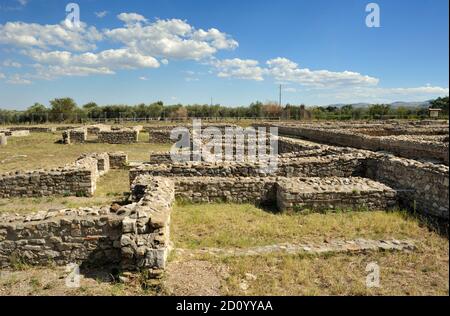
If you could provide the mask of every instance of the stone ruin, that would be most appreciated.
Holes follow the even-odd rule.
[[[173,204],[176,199],[197,203],[229,202],[276,206],[280,212],[290,212],[346,210],[386,210],[402,206],[425,216],[449,222],[449,168],[443,156],[446,146],[441,146],[440,137],[448,137],[448,127],[429,125],[372,126],[353,124],[338,126],[337,135],[335,126],[325,124],[319,128],[310,126],[279,126],[278,149],[278,168],[275,173],[265,173],[257,161],[205,162],[172,162],[169,153],[152,153],[148,162],[131,166],[129,172],[131,197],[127,204],[119,208],[112,206],[44,211],[29,215],[3,215],[0,219],[0,265],[5,266],[18,259],[34,264],[43,264],[49,261],[64,264],[71,262],[106,265],[117,265],[126,270],[147,269],[157,272],[165,268],[170,246],[170,217]],[[0,176],[0,196],[34,196],[60,194],[77,194],[81,189],[87,195],[94,193],[96,179],[111,168],[122,168],[126,166],[126,155],[122,153],[85,154],[74,163],[60,169],[22,173],[12,173]],[[405,149],[410,139],[405,144],[398,137],[411,130],[413,135],[440,143],[431,149],[422,143],[414,153]],[[348,136],[353,133],[356,138],[352,141]],[[392,133],[396,136],[385,136]],[[274,124],[261,125],[266,127]]]
[[[142,129],[142,126],[125,127],[121,128],[117,128],[102,124],[96,125],[71,129],[64,131],[62,137],[62,142],[65,144],[84,143],[90,141],[99,143],[118,144],[129,144],[138,142],[139,133]],[[91,139],[88,139],[90,135]]]

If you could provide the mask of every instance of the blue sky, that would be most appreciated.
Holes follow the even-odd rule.
[[[0,108],[23,109],[38,101],[46,105],[51,98],[70,96],[80,105],[92,101],[102,104],[137,104],[162,100],[167,104],[182,103],[187,104],[212,102],[231,106],[246,105],[256,100],[265,101],[278,100],[278,84],[283,86],[283,103],[316,105],[365,102],[421,101],[448,94],[449,61],[448,26],[448,0],[417,0],[373,1],[379,5],[381,28],[366,27],[366,5],[372,1],[350,0],[226,0],[154,0],[150,1],[78,0],[81,24],[79,28],[65,25],[65,5],[71,1],[43,0],[0,0]]]

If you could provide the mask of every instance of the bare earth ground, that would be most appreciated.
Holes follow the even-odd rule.
[[[224,204],[196,205],[178,203],[172,214],[171,238],[174,246],[165,275],[160,280],[149,280],[144,273],[119,277],[112,268],[99,271],[82,271],[81,286],[77,288],[67,288],[65,267],[33,267],[17,264],[11,268],[0,270],[0,295],[389,295],[449,295],[449,240],[430,230],[416,219],[403,212],[342,212],[323,214],[278,214],[249,205]],[[29,137],[9,138],[7,147],[0,149],[0,173],[20,169],[31,169],[60,166],[73,161],[82,153],[119,150],[128,152],[130,160],[145,161],[151,151],[168,150],[167,146],[148,144],[144,133],[140,143],[132,145],[89,144],[65,146],[53,143],[61,136],[48,134],[33,134]],[[253,247],[287,243],[310,242],[325,242],[336,239],[352,240],[359,238],[374,239],[412,239],[418,248],[411,252],[367,252],[352,254],[272,254],[238,257],[207,254],[199,254],[198,250],[212,248],[228,249],[232,248],[247,249]],[[121,170],[108,173],[99,180],[97,191],[93,198],[56,197],[33,199],[0,199],[0,212],[28,212],[51,208],[105,205],[125,199],[129,190],[128,172]],[[373,262],[380,266],[380,288],[366,288],[367,264]]]

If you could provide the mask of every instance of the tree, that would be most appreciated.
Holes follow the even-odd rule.
[[[279,118],[281,115],[282,111],[282,107],[279,105],[275,103],[272,102],[264,105],[263,106],[263,111],[264,117],[269,118]]]
[[[368,111],[371,118],[378,119],[382,119],[383,117],[384,116],[388,114],[390,110],[390,105],[386,104],[375,104],[370,106]]]
[[[249,109],[249,113],[251,117],[262,117],[263,115],[263,105],[261,102],[257,101],[256,103],[251,103]]]
[[[186,108],[182,106],[176,110],[172,112],[170,116],[172,118],[170,119],[181,120],[186,120],[188,117],[188,112]]]
[[[39,103],[35,103],[35,104],[31,106],[26,110],[26,114],[28,118],[31,123],[43,123],[47,121],[48,117],[48,109],[43,105]]]
[[[75,119],[74,115],[77,109],[77,106],[73,99],[69,98],[57,98],[55,99],[50,101],[51,109],[50,111],[52,115],[53,120],[59,121],[63,121],[65,120],[70,121],[74,119]]]
[[[449,113],[449,97],[447,96],[445,97],[440,97],[430,102],[431,106],[431,108],[437,108],[442,109],[442,114],[444,115],[448,115]]]

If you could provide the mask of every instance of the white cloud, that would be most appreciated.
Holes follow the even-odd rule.
[[[265,72],[265,70],[259,66],[259,62],[255,60],[234,58],[235,59],[213,60],[212,65],[216,68],[218,76],[224,78],[235,78],[260,81],[264,80],[263,75]]]
[[[342,102],[346,102],[351,103],[364,101],[365,102],[386,103],[390,103],[396,101],[412,101],[432,99],[441,96],[449,96],[449,88],[427,85],[425,86],[402,88],[365,87],[349,88],[326,91],[326,95]]]
[[[85,51],[95,49],[96,47],[95,43],[103,38],[101,34],[94,26],[87,27],[85,23],[80,23],[80,28],[70,28],[63,22],[59,24],[51,25],[43,25],[34,23],[14,22],[8,22],[3,25],[0,23],[0,44],[4,44],[21,47],[31,47],[43,49],[60,48],[69,49],[75,51]]]
[[[21,6],[26,6],[28,2],[28,0],[17,0]]]
[[[375,78],[355,72],[349,71],[337,72],[333,72],[326,70],[315,70],[315,71],[305,68],[299,68],[297,64],[289,59],[278,57],[279,58],[272,59],[266,62],[268,66],[268,73],[276,79],[282,81],[298,83],[302,85],[316,87],[326,87],[326,88],[338,86],[365,86],[367,85],[372,86],[378,84],[379,80]]]
[[[76,54],[66,51],[57,51],[47,52],[36,50],[25,52],[32,60],[38,63],[39,67],[38,77],[45,79],[52,79],[61,76],[81,76],[93,74],[114,74],[116,69],[123,69],[155,68],[159,67],[159,62],[154,58],[150,56],[144,56],[132,51],[128,49],[111,49],[102,51],[98,53],[89,53]],[[45,72],[47,67],[48,73]]]
[[[238,44],[226,34],[214,28],[208,30],[196,29],[185,21],[177,19],[157,20],[151,23],[142,15],[135,13],[121,13],[117,17],[126,24],[122,27],[100,31],[94,27],[81,23],[80,28],[69,27],[63,22],[53,25],[43,25],[34,23],[14,22],[8,22],[0,26],[0,44],[6,45],[12,48],[22,48],[21,52],[36,62],[34,69],[37,73],[28,75],[31,79],[42,78],[46,79],[64,76],[98,74],[113,74],[118,69],[157,68],[160,64],[167,65],[170,58],[198,60],[211,57],[219,50],[236,48]],[[117,48],[104,50],[99,52],[95,52],[98,43],[104,40],[110,40],[121,45]],[[106,11],[95,13],[100,17],[105,15]]]
[[[159,20],[149,24],[144,17],[124,13],[119,15],[126,24],[125,27],[107,30],[105,31],[105,35],[113,41],[121,43],[142,53],[143,54],[165,58],[186,59],[191,59],[198,60],[204,58],[213,56],[219,50],[236,48],[238,44],[230,36],[215,29],[205,31],[201,29],[197,30],[185,21],[177,19]]]
[[[142,22],[146,22],[147,20],[145,17],[139,14],[135,13],[122,13],[117,16],[117,18],[120,20],[126,23],[127,24],[132,24]]]
[[[444,95],[448,95],[449,93],[449,88],[445,88],[437,86],[432,86],[428,84],[429,85],[419,87],[407,88],[397,88],[383,89],[383,91],[389,92],[395,94],[431,94]]]
[[[106,16],[108,13],[108,11],[101,11],[99,12],[95,12],[95,14],[98,18],[102,18]]]
[[[0,73],[0,79],[3,79],[7,77],[2,73]]]
[[[188,82],[195,82],[200,80],[199,78],[193,77],[185,77],[185,81]]]
[[[149,79],[147,77],[143,76],[142,76],[138,78],[141,80],[146,81]]]
[[[8,59],[6,60],[1,64],[5,67],[17,68],[21,68],[23,66],[18,62],[16,62]]]
[[[17,74],[14,74],[5,81],[10,84],[25,85],[31,84],[31,81]]]

